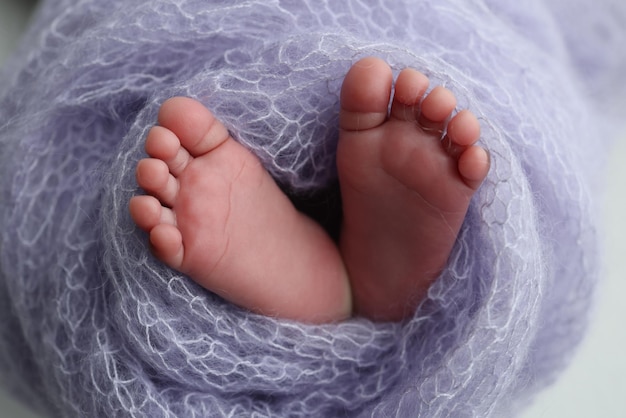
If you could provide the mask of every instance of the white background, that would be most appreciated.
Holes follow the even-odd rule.
[[[601,284],[591,327],[571,366],[556,384],[541,394],[533,405],[523,414],[521,418],[626,418],[626,251],[626,163],[626,134],[624,140],[619,142],[611,157],[607,173],[608,198],[604,205],[606,224],[605,242],[606,274]],[[34,2],[22,0],[0,0],[0,64],[17,42],[21,31],[27,23],[29,9]],[[0,418],[35,418],[37,417],[14,401],[0,390]]]

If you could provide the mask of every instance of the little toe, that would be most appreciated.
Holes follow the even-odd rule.
[[[340,128],[349,131],[359,131],[371,129],[381,125],[387,118],[393,78],[391,68],[382,60],[372,57],[361,60],[354,64],[347,74],[342,85],[340,101],[341,105],[340,116]]]
[[[174,97],[164,102],[161,107],[158,118],[159,124],[173,132],[179,140],[181,145],[194,157],[203,155],[211,151],[223,143],[229,137],[229,133],[222,123],[218,121],[210,111],[203,105],[199,102],[193,99],[185,97]]]
[[[184,170],[193,158],[186,149],[182,147],[178,138],[173,132],[166,128],[159,126],[155,126],[149,132],[146,139],[145,149],[149,156],[162,160],[166,163],[171,174],[178,177]]]
[[[458,167],[459,173],[467,185],[471,188],[475,190],[479,187],[486,177],[490,167],[490,157],[488,152],[480,146],[472,145],[467,148],[460,156],[458,162]]]
[[[182,236],[180,232],[175,226],[166,224],[159,224],[152,229],[150,233],[150,245],[151,243],[153,253],[161,260],[171,267],[180,270],[183,262],[184,253]]]
[[[432,131],[441,134],[448,119],[456,106],[456,99],[453,93],[449,90],[441,86],[437,86],[425,97],[421,104],[419,123],[425,131]]]
[[[406,68],[400,73],[396,81],[393,101],[390,114],[392,118],[405,121],[415,121],[419,112],[419,105],[429,85],[429,81],[427,77],[419,71],[410,68]]]
[[[138,185],[147,192],[153,195],[165,205],[172,206],[178,193],[178,181],[170,174],[169,169],[165,162],[161,160],[149,158],[140,160],[136,169],[136,177]]]

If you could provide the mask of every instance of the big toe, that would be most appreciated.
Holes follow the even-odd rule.
[[[351,67],[344,80],[341,91],[340,128],[349,131],[357,131],[371,129],[380,125],[387,119],[393,79],[391,68],[382,60],[371,56],[360,60]]]
[[[194,158],[205,154],[213,150],[228,138],[229,134],[227,130],[219,120],[202,104],[196,100],[186,97],[174,97],[164,102],[160,109],[158,119],[160,125],[172,131],[179,139],[181,144]]]

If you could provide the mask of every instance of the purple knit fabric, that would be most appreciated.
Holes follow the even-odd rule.
[[[626,70],[626,5],[623,1],[455,0],[43,0],[19,49],[1,73],[0,99],[0,382],[46,415],[69,417],[232,417],[298,416],[509,417],[561,371],[584,332],[587,312],[598,273],[594,201],[601,178],[599,172],[619,111],[625,109],[626,84],[619,80]],[[447,267],[413,317],[400,324],[382,324],[356,318],[335,325],[311,326],[259,316],[233,306],[151,257],[145,235],[136,229],[127,215],[127,201],[135,193],[134,166],[141,157],[145,133],[155,122],[159,103],[176,94],[201,99],[227,126],[235,138],[255,152],[284,189],[296,197],[326,190],[335,181],[334,156],[337,134],[338,91],[349,65],[367,54],[385,58],[396,71],[411,65],[452,90],[459,99],[459,108],[469,108],[481,118],[483,145],[490,150],[493,170],[475,197]]]

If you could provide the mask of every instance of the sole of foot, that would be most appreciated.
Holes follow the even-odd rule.
[[[366,58],[356,63],[346,76],[341,93],[340,135],[337,159],[344,211],[340,248],[351,281],[355,311],[359,314],[379,320],[399,320],[411,314],[445,265],[466,214],[471,198],[489,171],[489,154],[476,144],[481,134],[478,119],[467,109],[454,114],[456,100],[451,91],[439,86],[427,93],[429,81],[425,75],[412,69],[405,69],[399,74],[394,87],[391,68],[378,58]]]

